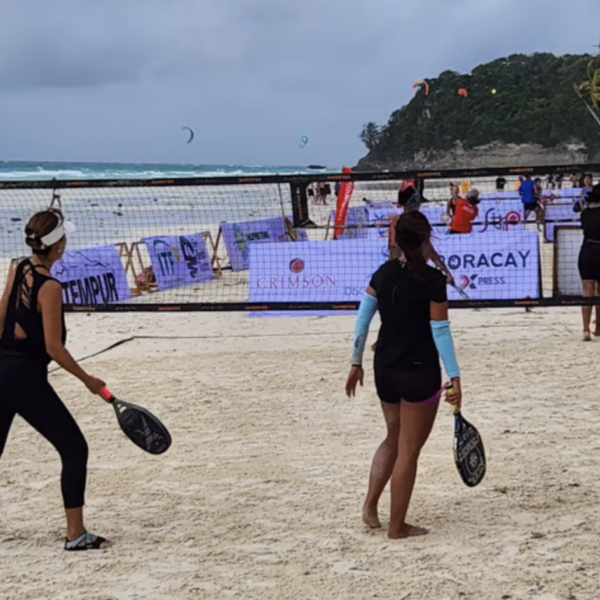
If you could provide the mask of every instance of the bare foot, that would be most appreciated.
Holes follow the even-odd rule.
[[[369,527],[373,529],[381,528],[381,524],[379,519],[378,514],[377,508],[372,509],[372,508],[363,507],[362,516],[363,523]]]
[[[583,341],[591,341],[590,331],[584,331],[583,337]]]
[[[388,539],[401,539],[409,537],[422,536],[428,534],[429,530],[425,528],[411,525],[407,524],[404,524],[399,531],[388,531]]]

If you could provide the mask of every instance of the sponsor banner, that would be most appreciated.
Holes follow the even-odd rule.
[[[456,283],[471,299],[478,300],[536,298],[540,297],[539,246],[538,232],[521,230],[513,233],[480,233],[449,235],[434,242],[436,250],[453,275]],[[461,300],[460,295],[452,288],[448,288],[448,297],[452,300]]]
[[[221,222],[221,230],[223,238],[233,271],[240,271],[249,269],[249,248],[252,243],[263,242],[279,242],[292,241],[295,235],[297,241],[304,241],[308,239],[306,231],[302,229],[293,230],[292,217],[276,217],[274,218],[233,223]]]
[[[582,229],[559,229],[557,234],[554,247],[555,257],[555,264],[553,276],[553,286],[556,294],[560,296],[577,296],[583,294],[583,289],[578,267],[578,260],[581,247],[583,243],[583,233]]]
[[[542,198],[550,200],[561,200],[561,199],[570,201],[580,196],[582,190],[579,188],[565,188],[561,190],[542,189]],[[498,202],[504,202],[507,200],[522,200],[518,190],[512,190],[503,192],[499,191],[481,193],[479,198],[483,201],[486,200],[494,200]]]
[[[276,246],[272,244],[253,245],[250,249],[249,302],[280,301],[360,301],[371,275],[387,257],[387,245],[379,240],[363,240],[359,243],[355,240],[338,240],[334,243],[326,241],[311,241],[300,244],[287,243]]]
[[[360,301],[372,274],[389,256],[386,240],[376,237],[358,243],[354,240],[340,240],[334,244],[326,242],[307,242],[301,245],[287,244],[271,248],[269,244],[252,246],[250,252],[249,302],[310,301],[355,302]],[[539,239],[536,231],[515,231],[513,235],[494,233],[446,236],[434,245],[454,275],[456,283],[473,299],[492,299],[535,298],[539,297]],[[454,289],[448,287],[448,298],[459,300],[460,296]]]
[[[524,215],[522,203],[518,199],[499,203],[492,201],[482,201],[478,206],[479,214],[473,223],[473,233],[480,233],[525,230],[525,224],[521,222]],[[375,227],[380,237],[388,237],[389,224],[396,214],[400,214],[404,210],[396,208],[383,208],[381,209],[368,209],[368,224]],[[446,205],[421,205],[420,212],[425,215],[433,226],[447,225],[446,210]]]
[[[368,237],[368,230],[366,227],[368,223],[368,212],[367,207],[359,206],[349,208],[347,213],[345,227],[357,226],[357,229],[344,229],[340,235],[335,239],[363,239]],[[330,211],[330,222],[333,223],[335,219],[335,211]]]
[[[551,204],[546,205],[544,215],[546,221],[553,221],[551,222],[546,222],[544,226],[544,236],[547,242],[553,242],[555,238],[555,227],[563,225],[578,225],[580,213],[575,213],[573,210],[574,201],[569,203]]]
[[[122,302],[131,298],[131,294],[124,268],[117,249],[114,245],[104,245],[77,250],[66,251],[60,260],[53,265],[50,273],[61,283],[63,290],[63,300],[64,304],[83,305],[92,305]]]
[[[185,235],[157,236],[145,238],[141,240],[146,246],[150,258],[158,289],[162,290],[175,288],[213,279],[214,275],[210,258],[201,233],[195,233]]]

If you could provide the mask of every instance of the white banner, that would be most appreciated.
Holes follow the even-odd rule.
[[[372,275],[388,257],[387,241],[376,237],[371,239],[306,242],[302,244],[286,243],[276,245],[267,243],[250,246],[249,302],[351,302],[360,301]],[[513,234],[495,233],[446,236],[435,243],[436,248],[454,275],[457,284],[473,299],[514,299],[539,297],[539,239],[536,231],[513,231]],[[452,288],[448,288],[449,299],[460,299],[459,294]]]
[[[578,268],[578,260],[579,254],[583,241],[583,233],[582,229],[573,227],[573,223],[570,227],[562,228],[557,231],[554,248],[555,256],[555,267],[553,275],[553,279],[554,289],[557,294],[563,296],[577,296],[583,293],[581,280]]]

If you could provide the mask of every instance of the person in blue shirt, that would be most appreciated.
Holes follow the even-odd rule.
[[[537,198],[537,188],[536,184],[529,175],[526,175],[523,180],[519,188],[519,194],[520,194],[524,209],[524,220],[526,223],[531,211],[535,212],[538,222],[539,222],[541,216],[540,213],[540,209]]]

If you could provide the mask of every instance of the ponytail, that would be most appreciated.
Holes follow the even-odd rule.
[[[406,259],[409,270],[417,277],[421,275],[425,269],[427,262],[424,251],[431,237],[431,225],[425,216],[421,213],[417,211],[409,211],[401,214],[395,222],[394,231],[394,243],[403,253]]]

